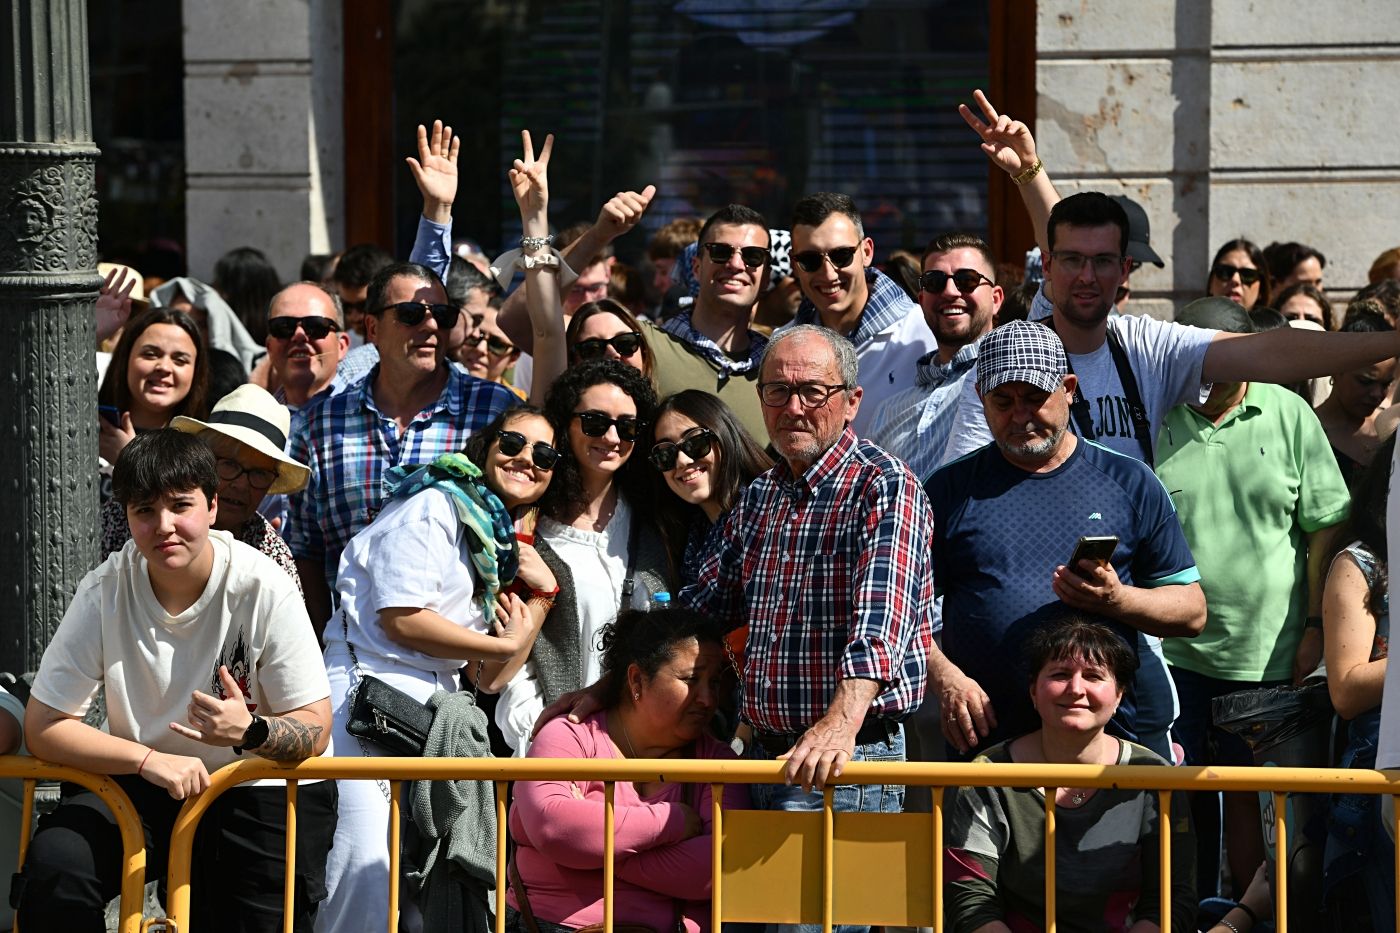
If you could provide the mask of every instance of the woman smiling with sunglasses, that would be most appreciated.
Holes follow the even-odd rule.
[[[609,297],[580,306],[573,316],[566,332],[570,366],[593,360],[608,359],[625,364],[640,372],[649,379],[653,378],[654,358],[650,347],[642,335],[639,321],[621,304]]]

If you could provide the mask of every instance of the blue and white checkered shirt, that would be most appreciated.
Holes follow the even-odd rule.
[[[965,381],[974,378],[978,347],[975,341],[962,347],[947,364],[938,363],[936,352],[919,359],[917,385],[886,400],[871,430],[869,439],[889,453],[903,460],[922,484],[940,465]]]
[[[385,501],[382,476],[389,466],[426,464],[440,454],[460,450],[469,436],[519,400],[506,387],[452,370],[439,399],[418,414],[401,435],[395,420],[379,412],[372,392],[379,368],[374,368],[358,385],[326,399],[297,421],[288,452],[290,457],[309,466],[312,474],[305,490],[291,497],[289,546],[297,560],[321,560],[330,591],[334,594],[340,554],[351,537],[370,523]]]
[[[858,350],[866,341],[885,331],[910,313],[920,313],[919,309],[902,287],[877,269],[872,267],[865,270],[868,292],[867,301],[856,328],[847,337]],[[794,324],[822,324],[815,305],[805,296],[796,313]]]

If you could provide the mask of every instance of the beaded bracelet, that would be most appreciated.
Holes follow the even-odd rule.
[[[1241,933],[1238,927],[1229,921],[1223,918],[1218,921],[1219,924],[1225,926],[1232,933]]]
[[[548,246],[552,243],[554,236],[550,234],[542,237],[522,236],[521,241],[522,249],[528,251],[532,252]]]

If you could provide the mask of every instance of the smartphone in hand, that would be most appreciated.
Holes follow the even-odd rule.
[[[117,407],[109,405],[98,405],[97,409],[99,416],[115,427],[121,427],[121,414]]]
[[[1101,567],[1106,566],[1110,561],[1119,541],[1118,536],[1081,536],[1067,565],[1068,569],[1082,576],[1084,575],[1079,566],[1080,560],[1089,560]]]

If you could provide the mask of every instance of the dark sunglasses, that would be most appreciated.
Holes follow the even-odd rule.
[[[679,452],[683,452],[692,462],[710,453],[717,439],[715,435],[707,429],[702,429],[683,438],[678,442],[662,442],[655,444],[649,454],[649,459],[658,470],[667,473],[676,467]]]
[[[815,273],[822,267],[824,260],[829,259],[835,269],[845,269],[850,265],[859,249],[857,246],[839,248],[828,251],[809,250],[792,254],[791,260],[804,271],[810,273]]]
[[[991,285],[995,284],[990,278],[975,270],[964,268],[956,270],[952,274],[939,270],[931,270],[923,273],[919,279],[921,291],[937,294],[944,291],[950,278],[958,292],[965,294],[971,293],[983,284]]]
[[[306,316],[302,317],[284,316],[268,320],[267,329],[269,335],[279,339],[288,340],[293,338],[299,326],[304,332],[308,340],[316,341],[323,338],[332,332],[337,332],[341,329],[334,320],[321,316]]]
[[[1260,280],[1261,274],[1259,269],[1236,267],[1223,263],[1217,263],[1211,270],[1212,276],[1223,283],[1228,281],[1237,274],[1243,286],[1252,286]]]
[[[467,335],[464,341],[464,345],[474,348],[480,346],[482,340],[486,341],[488,353],[499,357],[508,355],[517,348],[512,344],[500,338],[490,335],[485,332],[479,332]]]
[[[261,468],[246,468],[236,460],[225,458],[216,458],[216,472],[219,478],[226,482],[234,482],[241,476],[246,475],[250,486],[254,489],[261,490],[267,490],[278,477],[278,471]]]
[[[552,471],[558,462],[560,453],[547,443],[537,441],[529,444],[531,448],[531,459],[534,466],[543,471]],[[503,430],[497,433],[498,447],[503,456],[516,457],[527,445],[526,437],[519,432]]]
[[[456,324],[461,313],[460,308],[447,304],[425,304],[409,301],[405,301],[382,307],[380,311],[393,310],[398,321],[404,326],[415,327],[421,324],[430,312],[440,329],[448,330]]]
[[[641,348],[642,336],[635,332],[625,332],[606,339],[594,338],[580,341],[574,345],[574,351],[581,360],[592,360],[604,357],[608,346],[612,347],[620,357],[630,358]]]
[[[581,429],[585,435],[596,438],[605,436],[610,427],[615,427],[620,440],[626,442],[635,442],[644,424],[633,416],[614,418],[599,412],[577,412],[572,416],[579,419]]]
[[[712,242],[701,245],[711,260],[719,264],[727,264],[737,249],[746,268],[757,268],[767,264],[770,260],[771,254],[768,248],[755,246],[735,247],[729,244]]]

